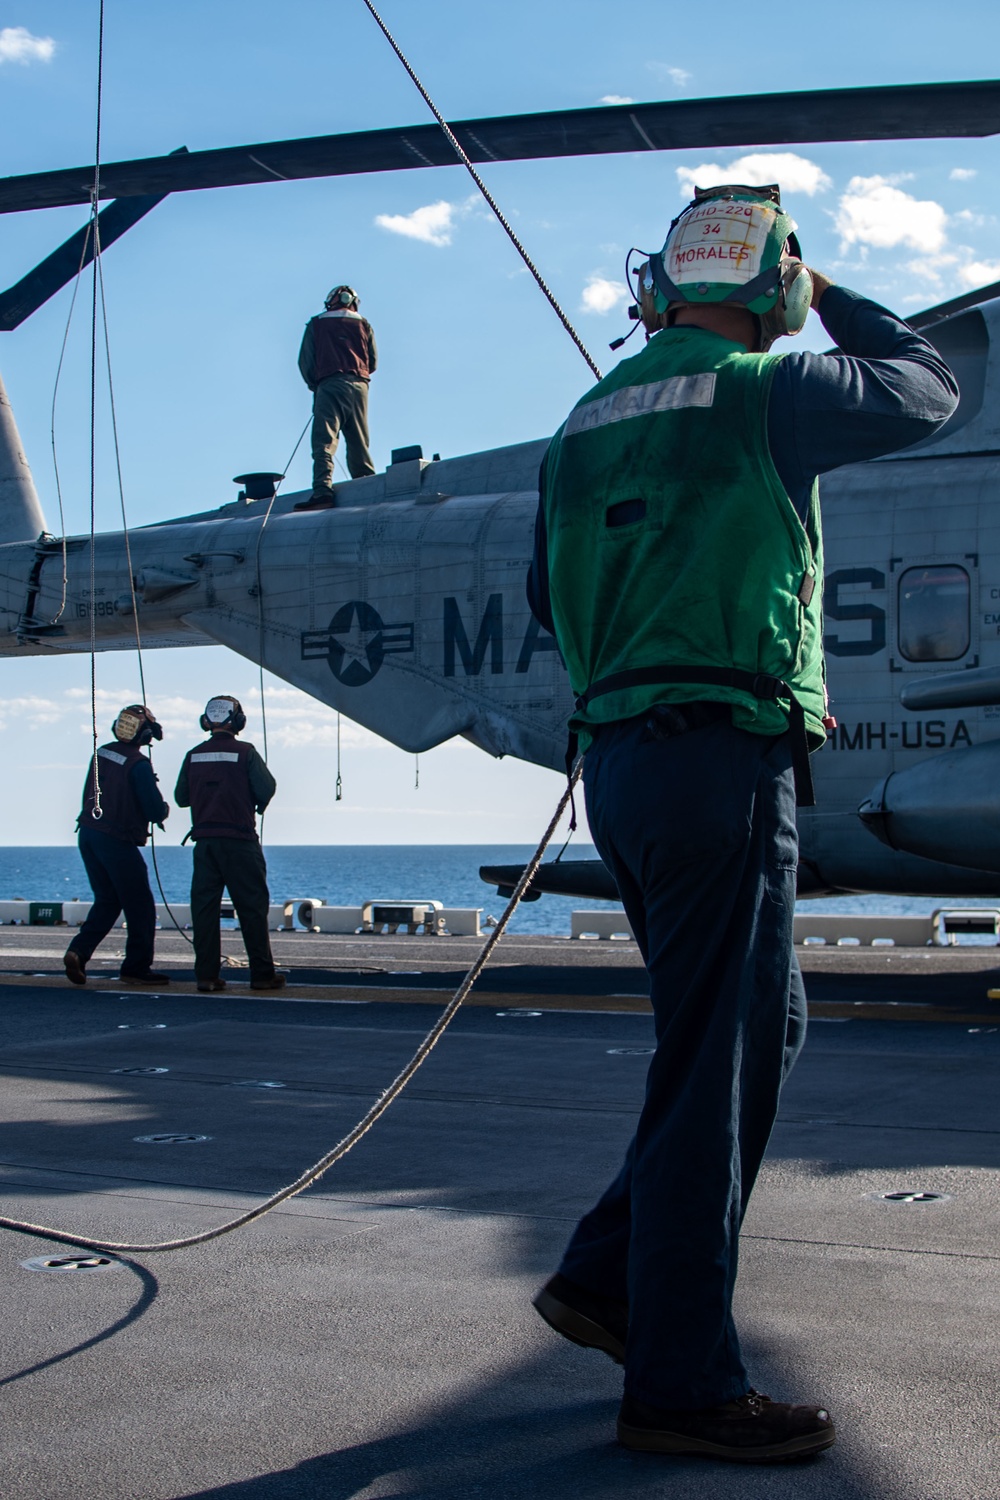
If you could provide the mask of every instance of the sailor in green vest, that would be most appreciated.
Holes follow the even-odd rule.
[[[792,946],[797,854],[795,803],[812,801],[808,753],[824,744],[826,712],[822,647],[822,548],[817,475],[927,438],[953,413],[958,387],[936,350],[892,314],[805,267],[777,186],[700,189],[639,273],[638,308],[649,342],[584,396],[555,436],[544,459],[529,600],[538,620],[557,637],[577,703],[570,727],[583,753],[588,820],[597,848],[613,873],[648,970],[657,1042],[638,1128],[619,1175],[575,1230],[559,1269],[535,1298],[535,1307],[556,1332],[625,1364],[625,1389],[617,1435],[628,1448],[760,1462],[813,1454],[834,1442],[834,1427],[825,1407],[773,1402],[752,1389],[731,1314],[740,1225],[773,1125],[781,1086],[805,1038],[805,994]],[[812,306],[839,349],[831,355],[769,353],[775,338],[800,331]]]

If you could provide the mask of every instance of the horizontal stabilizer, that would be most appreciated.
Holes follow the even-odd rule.
[[[452,122],[450,127],[471,160],[475,163],[730,146],[987,136],[1000,132],[1000,81],[986,81],[882,86],[649,102]],[[437,123],[197,151],[182,159],[158,157],[104,164],[101,168],[102,197],[122,197],[268,182],[391,171],[456,164],[455,152]],[[0,213],[87,202],[94,173],[92,166],[0,178]]]
[[[965,294],[959,296],[910,316],[906,320],[913,329],[922,331],[958,313],[980,305],[984,302],[1000,298],[1000,280]]]
[[[0,331],[10,331],[17,327],[94,260],[94,236],[89,221],[17,283],[0,294]],[[102,252],[168,196],[167,190],[157,193],[114,200],[98,216],[98,238]],[[187,148],[181,147],[173,156],[186,153]]]
[[[554,861],[540,865],[522,900],[536,900],[546,893],[589,899],[616,901],[620,899],[614,877],[601,859]],[[509,896],[519,881],[523,872],[523,865],[480,866],[480,879],[497,886],[499,894]]]

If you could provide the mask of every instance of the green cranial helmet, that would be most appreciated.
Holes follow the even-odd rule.
[[[764,348],[779,335],[797,333],[804,324],[812,296],[811,276],[801,263],[794,219],[781,207],[779,186],[764,186],[728,185],[696,190],[694,200],[672,223],[662,250],[642,270],[641,290],[646,308],[662,315],[671,304],[684,303],[695,306],[717,303],[736,303],[760,318]]]

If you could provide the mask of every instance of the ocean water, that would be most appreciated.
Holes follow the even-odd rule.
[[[535,852],[532,845],[465,845],[267,846],[268,878],[273,902],[317,897],[333,905],[359,905],[368,900],[400,898],[437,900],[447,907],[482,908],[483,917],[500,915],[506,902],[478,876],[480,864],[523,864]],[[0,847],[0,899],[53,900],[90,899],[90,890],[76,845],[41,847]],[[1000,906],[1000,892],[996,900],[871,895],[830,898],[803,903],[804,909],[825,913],[925,915],[942,906]],[[523,933],[569,935],[572,909],[615,910],[615,903],[546,894],[536,901],[521,903],[510,929]],[[157,848],[156,861],[167,902],[188,900],[192,848],[171,846]],[[597,857],[593,845],[572,843],[566,858],[584,859]],[[156,900],[162,900],[148,846],[144,851]],[[963,942],[984,941],[962,937]]]
[[[478,877],[482,864],[524,864],[534,852],[533,845],[512,845],[342,846],[265,846],[272,902],[317,897],[332,905],[359,905],[375,897],[438,900],[446,907],[482,908],[483,917],[500,915],[507,901]],[[78,849],[74,846],[0,847],[0,899],[55,900],[90,900],[90,890]],[[569,935],[572,909],[615,909],[615,903],[546,895],[534,902],[522,902],[509,929],[524,933]],[[156,849],[156,862],[167,902],[187,901],[190,887],[192,848],[172,845]],[[583,859],[597,857],[592,845],[573,843],[566,858]],[[155,898],[162,901],[148,845],[144,852]]]

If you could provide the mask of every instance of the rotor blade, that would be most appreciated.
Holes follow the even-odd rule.
[[[89,221],[18,282],[0,294],[0,331],[9,331],[17,327],[78,274],[81,269],[91,263],[94,257],[94,236]],[[116,200],[98,214],[98,239],[102,252],[168,196],[165,192]],[[173,157],[186,153],[186,146],[172,153]]]
[[[582,156],[599,154],[733,146],[994,135],[1000,130],[1000,81],[973,81],[754,95],[622,105],[457,122],[451,126],[472,161],[479,162]],[[101,197],[123,197],[273,181],[347,175],[456,164],[454,154],[438,124],[414,126],[192,152],[182,159],[157,157],[101,165]],[[87,202],[92,189],[93,166],[0,179],[0,213]]]
[[[914,330],[921,331],[957,313],[977,306],[987,301],[1000,298],[1000,281],[998,281],[907,317],[906,321]]]

